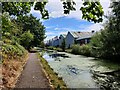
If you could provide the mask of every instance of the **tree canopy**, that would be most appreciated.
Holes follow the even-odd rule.
[[[113,14],[108,16],[107,19],[108,17],[108,21],[103,25],[105,25],[103,30],[94,36],[91,42],[92,46],[92,48],[93,54],[99,57],[101,57],[111,59],[116,59],[120,57],[120,41],[119,43],[120,37],[120,1],[118,2],[112,2],[112,5],[111,6]]]
[[[102,22],[103,10],[103,9],[99,1],[93,2],[89,1],[85,2],[87,1],[83,1],[83,5],[85,6],[80,6],[80,10],[81,10],[83,15],[82,18],[88,20],[88,21],[92,21],[96,23]],[[13,15],[18,16],[26,14],[30,12],[30,7],[33,6],[34,2],[2,2],[2,12],[9,12],[10,15]],[[45,6],[48,2],[45,0],[41,2],[36,2],[34,6],[34,10],[39,10],[41,14],[43,19],[48,19],[49,17],[48,9],[47,11],[45,8]],[[61,1],[63,5],[64,10],[64,14],[68,14],[71,12],[69,11],[74,11],[77,9],[75,8],[76,2],[73,0],[61,0]]]
[[[16,20],[17,24],[22,25],[20,26],[24,29],[22,29],[22,33],[23,35],[25,31],[26,32],[30,31],[30,32],[33,36],[33,41],[32,39],[30,43],[29,41],[30,46],[33,47],[31,46],[36,46],[40,45],[43,40],[44,40],[45,36],[45,29],[44,24],[43,26],[39,19],[35,18],[37,17],[32,16],[32,14],[29,15],[17,17],[19,18]]]

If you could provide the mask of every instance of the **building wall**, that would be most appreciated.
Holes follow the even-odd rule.
[[[65,38],[61,35],[60,34],[59,41],[59,46],[61,46],[64,39]]]
[[[71,47],[74,43],[74,38],[69,31],[68,33],[65,40],[66,42],[66,48],[67,48]]]
[[[77,40],[77,44],[83,45],[84,44],[88,44],[89,43],[91,38],[84,38],[86,39]]]
[[[59,46],[59,39],[57,39],[53,41],[53,45],[51,46],[56,46],[54,47]]]

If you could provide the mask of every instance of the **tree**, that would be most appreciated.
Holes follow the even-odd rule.
[[[31,31],[26,31],[28,32],[24,32],[21,36],[21,41],[20,39],[21,43],[22,47],[23,46],[28,50],[30,50],[31,45],[31,41],[35,38],[34,37],[30,32]]]
[[[17,24],[20,24],[21,25],[23,29],[22,28],[22,33],[27,32],[25,31],[30,31],[31,34],[33,34],[34,38],[31,42],[31,44],[34,48],[34,46],[39,46],[44,39],[45,37],[45,29],[44,24],[43,26],[39,19],[35,18],[37,17],[32,16],[32,14],[28,15],[30,16],[27,15],[18,17],[17,21],[16,19]]]
[[[13,20],[10,19],[9,13],[3,13],[2,16],[2,39],[11,39],[11,40],[15,38],[16,35],[17,37],[18,32],[22,29],[17,29],[20,27],[11,21]],[[19,34],[20,34],[20,33],[19,32]]]
[[[30,12],[30,9],[34,2],[2,2],[2,12],[9,12],[9,15],[12,15],[17,16],[24,15]]]
[[[81,10],[83,14],[82,18],[88,20],[88,21],[92,21],[96,23],[96,22],[100,23],[98,22],[102,22],[103,10],[103,9],[99,1],[93,2],[89,1],[85,2],[87,1],[83,1],[83,5],[85,6],[81,7],[80,6],[80,10]],[[32,7],[34,3],[32,2],[2,2],[2,8],[3,6],[2,12],[9,12],[10,15],[21,16],[19,15],[24,15],[28,13],[29,13],[31,5]],[[49,17],[48,9],[47,11],[45,8],[46,3],[47,5],[47,1],[45,0],[42,2],[36,2],[35,5],[34,9],[37,10],[39,10],[41,14],[43,19],[48,19]],[[64,14],[68,14],[71,12],[69,11],[74,11],[76,10],[75,6],[76,4],[74,0],[61,0],[61,1],[63,5],[64,10]]]
[[[103,25],[105,25],[103,30],[98,34],[100,35],[97,35],[94,37],[93,38],[91,41],[92,47],[92,51],[95,52],[98,57],[101,57],[109,59],[116,59],[117,61],[117,58],[120,58],[120,41],[119,43],[120,37],[120,25],[119,27],[120,23],[120,1],[118,2],[112,2],[112,10],[113,14],[109,16],[108,17],[108,21]],[[94,48],[95,47],[97,48]]]

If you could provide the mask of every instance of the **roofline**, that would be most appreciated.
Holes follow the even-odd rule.
[[[86,36],[88,37],[84,37],[76,39],[77,40],[87,39],[93,37],[91,36]]]

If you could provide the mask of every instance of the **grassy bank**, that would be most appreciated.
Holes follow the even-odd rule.
[[[59,47],[50,46],[48,47],[47,48],[47,49],[54,50],[61,52],[64,51]]]
[[[9,40],[10,41],[9,43],[3,42],[2,43],[2,51],[1,56],[2,56],[1,60],[2,59],[1,61],[2,67],[0,67],[0,71],[2,71],[2,80],[3,84],[2,87],[5,88],[14,88],[18,78],[21,73],[21,70],[22,72],[24,66],[26,63],[28,57],[28,53],[27,50],[24,50],[26,49],[17,43],[13,43],[13,41]]]
[[[53,88],[58,88],[59,90],[59,88],[63,89],[67,89],[67,87],[65,83],[62,78],[63,77],[58,77],[58,74],[55,72],[53,70],[48,63],[43,57],[42,59],[42,57],[38,52],[39,59],[40,57],[40,62],[41,62],[44,69],[46,73],[48,78],[49,78],[50,84],[51,84]]]

